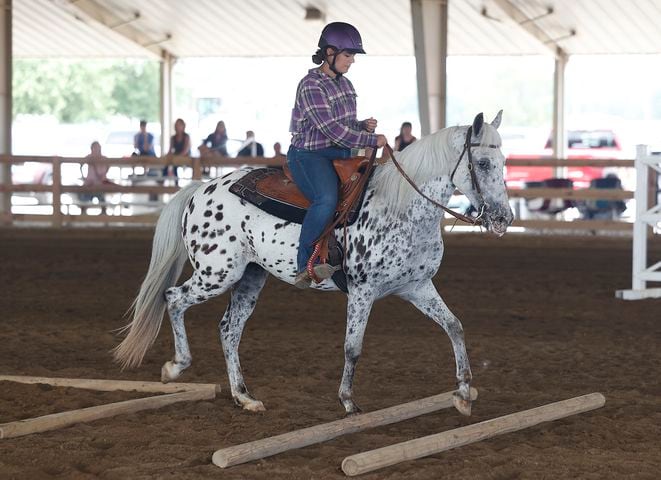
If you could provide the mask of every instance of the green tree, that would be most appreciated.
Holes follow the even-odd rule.
[[[112,72],[115,81],[112,92],[115,113],[134,118],[140,118],[151,122],[159,120],[159,64],[155,62],[124,62],[113,67]]]
[[[119,114],[135,118],[144,118],[154,122],[158,117],[158,64],[154,62],[102,61],[72,61],[29,59],[14,60],[13,69],[13,109],[14,117],[18,114],[51,114],[64,123],[81,122],[95,120],[103,121],[112,115]]]

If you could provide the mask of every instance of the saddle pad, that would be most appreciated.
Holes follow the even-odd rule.
[[[254,169],[230,186],[229,191],[266,212],[284,220],[301,224],[304,218],[309,202],[295,185],[284,174],[282,168],[272,167]],[[358,201],[349,214],[347,221],[347,226],[352,225],[356,220],[364,199],[365,191],[363,190]]]

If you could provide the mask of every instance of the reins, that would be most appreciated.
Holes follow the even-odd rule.
[[[482,212],[475,218],[456,212],[434,200],[422,192],[412,179],[408,176],[396,159],[393,151],[388,143],[385,147],[393,163],[399,172],[417,193],[435,206],[440,208],[457,219],[472,225],[481,225],[481,220]],[[468,152],[469,169],[474,187],[481,199],[482,196],[472,164],[472,156],[470,147],[480,145],[469,142],[472,134],[472,127],[469,127],[464,148],[451,174],[451,181],[464,155]]]

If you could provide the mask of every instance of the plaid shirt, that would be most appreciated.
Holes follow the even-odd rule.
[[[346,148],[359,148],[377,145],[377,135],[363,130],[362,122],[356,120],[356,94],[353,86],[349,80],[343,76],[334,79],[314,67],[301,81],[298,87],[290,125],[292,136],[291,144],[295,147],[313,150],[334,146]]]

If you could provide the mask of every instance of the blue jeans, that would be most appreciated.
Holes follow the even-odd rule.
[[[338,201],[339,180],[332,163],[333,159],[350,157],[351,149],[331,147],[315,150],[307,150],[290,146],[287,156],[287,163],[297,186],[311,203],[303,220],[299,242],[297,261],[299,272],[305,270],[307,262],[313,251],[313,243],[320,235],[333,217]]]

